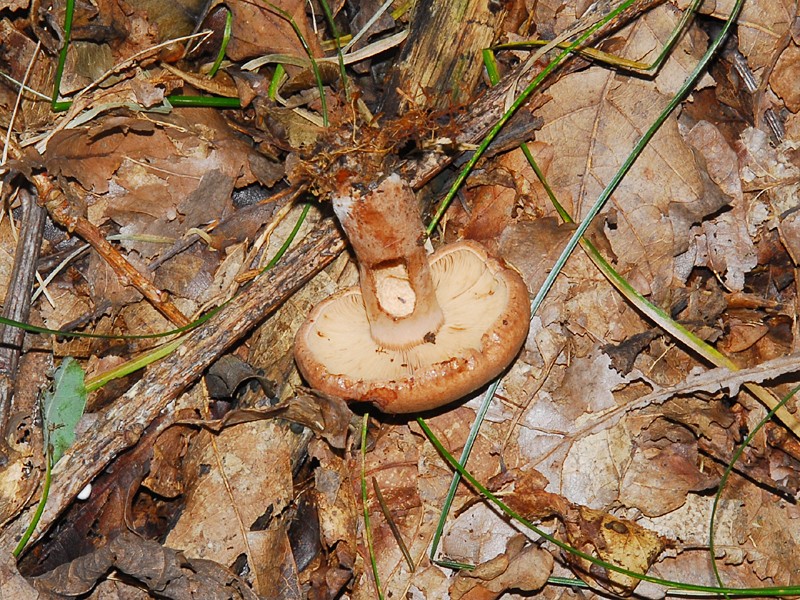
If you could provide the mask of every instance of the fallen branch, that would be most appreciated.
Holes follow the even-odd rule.
[[[79,438],[64,456],[54,471],[54,483],[47,506],[31,542],[37,541],[83,488],[123,451],[136,444],[147,427],[163,412],[171,410],[170,406],[219,357],[286,301],[291,295],[334,259],[344,249],[345,243],[333,221],[328,219],[323,221],[267,275],[240,293],[217,316],[187,335],[184,341],[172,354],[148,368],[142,379],[105,412],[100,414],[89,435]],[[0,548],[12,548],[29,521],[33,510],[29,508],[21,513],[8,525],[0,538]]]

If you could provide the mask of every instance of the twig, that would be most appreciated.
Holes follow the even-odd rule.
[[[22,224],[16,248],[12,273],[7,290],[2,312],[2,317],[19,321],[27,321],[29,317],[31,298],[31,292],[35,279],[36,267],[43,236],[46,212],[26,190],[20,190],[19,195],[22,200],[23,213]],[[11,405],[18,363],[25,334],[24,330],[0,324],[0,434],[2,438],[0,445],[0,454],[4,451],[8,423],[11,412]]]
[[[412,558],[404,542],[400,531],[393,518],[390,510],[383,496],[376,478],[373,475],[372,480],[373,488],[381,510],[404,558],[412,574],[415,570],[415,566]]]
[[[324,221],[300,244],[286,254],[282,262],[273,269],[267,277],[258,280],[239,294],[213,319],[189,333],[175,352],[148,368],[143,378],[113,405],[99,416],[89,435],[79,438],[65,454],[54,473],[60,483],[52,492],[38,529],[30,543],[37,541],[88,482],[96,477],[121,452],[136,444],[145,429],[183,393],[202,373],[206,368],[323,268],[332,262],[344,248],[344,242],[334,222],[329,219]],[[28,524],[31,510],[27,509],[6,526],[0,537],[0,552],[14,547],[15,539]]]
[[[120,254],[112,244],[107,241],[101,231],[84,217],[78,214],[62,190],[54,184],[51,178],[44,173],[32,174],[30,179],[38,191],[40,203],[44,205],[53,220],[68,230],[80,236],[93,247],[115,272],[123,285],[132,285],[163,315],[179,328],[191,323],[170,300],[167,294],[159,289],[148,280]],[[9,144],[12,157],[22,160],[22,153],[18,146],[13,143]]]
[[[54,221],[80,236],[93,247],[115,272],[123,285],[132,285],[161,313],[179,328],[187,325],[191,322],[169,299],[167,293],[160,290],[133,267],[105,237],[99,229],[85,218],[76,214],[65,195],[60,189],[53,186],[50,178],[44,175],[33,175],[34,183],[46,199],[45,206]]]

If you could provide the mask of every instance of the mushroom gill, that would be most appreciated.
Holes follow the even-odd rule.
[[[437,301],[445,319],[436,332],[420,342],[399,348],[388,348],[374,341],[361,290],[357,287],[344,290],[317,305],[297,334],[296,357],[299,368],[310,384],[321,391],[352,400],[374,401],[383,411],[400,413],[433,408],[455,400],[479,387],[500,373],[518,352],[527,334],[530,315],[527,288],[517,273],[489,256],[482,246],[474,242],[462,242],[444,247],[428,258]]]

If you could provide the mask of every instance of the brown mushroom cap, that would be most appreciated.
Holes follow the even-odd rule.
[[[438,302],[444,314],[444,323],[437,333],[429,335],[423,343],[405,349],[393,350],[380,347],[372,338],[361,292],[358,287],[342,290],[317,305],[296,334],[295,358],[300,371],[311,386],[325,393],[356,401],[370,401],[386,413],[408,413],[436,408],[463,397],[495,377],[513,360],[524,342],[529,328],[530,308],[527,288],[519,274],[488,255],[483,246],[470,240],[442,247],[430,257],[430,265]]]

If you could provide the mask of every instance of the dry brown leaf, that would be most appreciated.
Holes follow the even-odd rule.
[[[800,112],[800,90],[797,83],[800,78],[800,47],[795,43],[790,43],[782,53],[775,66],[775,70],[770,78],[770,85],[777,95],[783,100],[785,105],[791,112],[796,113]]]
[[[605,354],[598,354],[580,360],[573,367],[575,375],[568,369],[554,372],[523,415],[517,435],[520,455],[550,481],[551,489],[575,502],[595,507],[607,506],[617,500],[621,473],[629,460],[632,445],[631,434],[623,423],[586,435],[584,430],[596,417],[587,411],[587,406],[594,406],[595,411],[616,406],[612,392],[623,383],[632,379],[624,378],[610,367],[610,360]],[[567,372],[573,383],[563,390],[560,383]],[[587,378],[581,377],[580,372],[588,372]]]
[[[428,569],[427,553],[452,474],[431,444],[421,442],[420,436],[405,425],[383,429],[367,457],[367,478],[375,477],[413,561],[419,569]],[[413,585],[420,589],[423,596],[435,597],[446,583],[432,573],[439,568],[431,566],[429,583],[435,587],[427,590],[415,573],[410,572],[373,493],[369,493],[370,518],[379,573],[384,594],[388,597],[404,594]],[[429,419],[428,423],[445,446],[457,455],[469,432],[469,426],[474,417],[473,410],[462,407],[443,415]],[[478,440],[468,465],[480,480],[488,480],[500,471],[500,465],[496,452],[501,440],[491,440],[499,434],[485,429],[486,435]],[[357,580],[355,597],[374,598],[374,585],[366,575],[363,580]],[[462,487],[453,505],[454,513],[462,509],[466,503],[475,499],[474,493]],[[349,473],[360,473],[360,458],[355,458],[350,462]],[[360,483],[357,476],[352,476],[352,497],[360,493]],[[369,565],[369,559],[358,538],[364,565]]]
[[[111,176],[119,167],[127,156],[148,156],[154,159],[166,159],[174,149],[164,143],[154,143],[155,128],[151,121],[146,120],[121,118],[108,118],[103,126],[96,125],[90,130],[86,128],[58,132],[49,141],[45,159],[45,163],[51,172],[74,178],[87,190],[100,194],[107,193]],[[86,139],[90,135],[95,139]],[[124,151],[119,151],[122,146]]]
[[[299,600],[303,598],[297,578],[297,570],[287,534],[284,529],[271,529],[247,532],[248,545],[252,552],[252,556],[261,558],[251,565],[256,574],[254,581],[258,583],[255,590],[261,597],[291,600]]]
[[[0,224],[0,303],[4,302],[14,263],[14,255],[17,244],[11,224],[11,220],[7,216]]]
[[[568,541],[571,546],[611,564],[639,573],[646,573],[650,567],[666,546],[666,540],[655,533],[633,522],[616,518],[606,513],[583,507],[579,507],[564,517]],[[567,552],[567,558],[580,569],[579,573],[583,579],[619,595],[630,595],[639,583],[638,579],[600,567]]]
[[[320,597],[335,597],[354,574],[359,575],[366,572],[362,569],[367,564],[360,560],[359,555],[362,539],[357,536],[359,529],[359,510],[355,492],[355,481],[357,477],[351,474],[349,463],[333,452],[328,445],[318,440],[313,440],[309,445],[309,456],[320,460],[320,465],[314,472],[314,499],[319,511],[320,530],[323,547],[329,554],[327,561],[312,578],[313,591]],[[375,589],[364,574],[357,582],[354,597],[358,595],[358,587],[365,591]]]
[[[517,202],[517,192],[511,187],[500,183],[492,185],[482,185],[472,189],[468,195],[468,200],[471,200],[471,212],[468,223],[461,229],[459,237],[476,240],[484,244],[492,251],[496,250],[493,246],[498,238],[505,232],[511,223],[512,212]]]
[[[40,51],[36,61],[32,63],[36,42],[15,27],[11,20],[5,18],[0,21],[0,62],[4,72],[18,81],[23,81],[29,65],[34,64],[27,82],[32,89],[47,89],[52,83],[52,74],[55,69],[55,61]],[[52,122],[53,116],[48,102],[41,99],[31,99],[22,102],[21,109],[16,116],[15,129],[23,131],[29,128],[37,128]],[[2,85],[0,93],[3,111],[3,123],[7,126],[9,117],[17,100],[17,90],[12,86]]]
[[[142,299],[142,295],[132,286],[124,284],[118,275],[106,261],[96,253],[90,253],[88,261],[88,267],[82,273],[89,285],[90,298],[97,307],[107,302],[109,306],[120,307],[137,302]],[[147,280],[152,280],[152,275],[146,271],[146,265],[135,255],[131,255],[129,261]]]
[[[3,0],[0,3],[0,8],[4,9],[8,9],[12,12],[21,9],[26,9],[29,5],[29,0]]]
[[[664,4],[651,9],[633,23],[619,32],[618,38],[623,38],[624,42],[619,50],[615,49],[614,53],[630,60],[651,64],[658,56],[674,30],[682,14],[669,4]],[[689,29],[676,45],[669,57],[662,65],[653,81],[657,90],[662,94],[669,95],[676,93],[687,77],[693,70],[707,42],[706,35],[698,29]],[[697,84],[698,89],[714,84],[709,76],[705,76]]]
[[[556,194],[575,218],[580,218],[618,166],[642,130],[656,115],[649,110],[662,105],[666,99],[644,82],[622,86],[615,84],[613,75],[601,69],[591,69],[578,77],[572,76],[564,79],[551,89],[554,100],[542,109],[545,123],[537,139],[553,143],[556,155],[550,180]],[[655,293],[657,298],[663,295],[671,283],[674,271],[673,256],[684,250],[690,225],[721,206],[715,202],[709,206],[701,200],[702,184],[690,153],[679,136],[675,119],[666,122],[611,199],[616,213],[606,232],[615,254],[622,263],[618,269],[636,284],[644,284],[643,293]]]
[[[471,571],[461,571],[452,581],[450,588],[450,597],[454,600],[493,600],[509,589],[531,592],[538,590],[545,584],[553,569],[553,558],[549,553],[535,546],[525,546],[527,539],[522,534],[518,534],[509,540],[506,552],[478,565]]]
[[[797,542],[796,527],[800,513],[795,505],[785,502],[767,491],[754,489],[743,495],[747,499],[748,519],[739,521],[737,535],[740,544],[751,543],[753,549],[747,559],[753,560],[754,574],[760,581],[771,581],[778,585],[793,585],[797,580],[797,566],[800,562],[800,553]]]
[[[2,474],[0,478],[0,528],[16,516],[23,507],[33,498],[42,476],[43,462],[43,457],[35,455],[26,438],[30,438],[30,418],[25,418],[15,414],[10,421],[9,430],[15,433],[8,442],[11,453],[3,467]]]
[[[185,486],[181,464],[186,454],[189,443],[197,431],[193,428],[177,425],[169,428],[158,437],[153,445],[153,455],[151,460],[149,473],[141,485],[164,498],[174,499],[184,492]]]
[[[560,224],[556,218],[548,217],[532,221],[521,220],[511,224],[501,232],[499,253],[507,261],[522,275],[531,293],[535,293],[540,287],[547,275],[547,270],[554,263],[574,230],[574,226]]]
[[[20,574],[15,563],[15,560],[10,551],[3,553],[4,557],[0,563],[0,600],[9,600],[25,598],[27,600],[38,600],[40,596],[39,592]]]
[[[546,483],[541,474],[527,468],[513,472],[513,489],[504,493],[503,498],[508,506],[528,520],[540,520],[555,517],[564,524],[565,540],[572,547],[606,562],[645,574],[666,546],[666,539],[641,525],[627,519],[618,518],[606,512],[569,502],[561,496],[544,490]],[[629,595],[638,584],[638,580],[603,568],[569,552],[563,552],[568,563],[575,565],[581,578],[621,595]]]
[[[792,0],[753,0],[744,3],[740,14],[737,20],[737,33],[740,51],[747,57],[749,65],[758,79],[764,68],[771,64],[776,47],[776,43],[784,36],[791,31],[796,14],[796,2]],[[734,5],[734,0],[717,0],[714,6],[714,15],[726,19]]]
[[[269,556],[252,556],[243,536],[254,526],[258,518],[268,512],[277,518],[292,501],[292,482],[290,460],[285,437],[294,435],[287,428],[270,421],[256,421],[225,429],[212,440],[212,434],[203,431],[195,438],[184,466],[184,477],[187,482],[186,503],[184,511],[167,538],[167,545],[184,549],[187,556],[200,558],[209,557],[224,565],[232,565],[239,555],[247,554],[250,563],[271,561]]]
[[[773,147],[766,133],[760,130],[749,128],[742,133],[740,144],[740,177],[745,190],[755,194],[749,198],[748,213],[752,222],[762,224],[777,216],[778,228],[782,242],[795,264],[800,264],[800,214],[796,210],[798,193],[800,193],[800,166],[793,154],[791,143],[785,143],[777,148]],[[762,196],[761,191],[766,191],[767,203]]]
[[[726,585],[737,587],[761,587],[767,585],[788,585],[796,582],[797,553],[795,540],[796,523],[800,515],[796,507],[765,490],[752,489],[749,484],[733,475],[719,505],[716,518],[715,541],[718,559],[717,564]],[[708,542],[708,527],[713,497],[690,494],[687,503],[679,509],[656,519],[642,518],[641,523],[662,535],[679,542],[679,549],[684,548],[677,557],[665,559],[654,567],[653,574],[675,580],[704,585],[717,585],[706,549],[694,553],[689,549],[698,547],[705,548]],[[663,590],[656,591],[644,584],[636,592],[663,597]]]
[[[121,233],[127,235],[146,234],[175,239],[180,238],[189,229],[223,217],[232,211],[230,194],[234,186],[241,187],[260,180],[271,185],[282,172],[231,131],[219,115],[211,109],[192,109],[161,117],[157,124],[147,118],[107,117],[91,128],[59,132],[49,143],[45,161],[49,169],[78,180],[84,188],[97,194],[109,194],[104,198],[102,211],[90,208],[89,214],[100,223],[110,217],[121,226]],[[126,240],[123,245],[151,258],[160,248],[155,244]]]
[[[682,263],[687,266],[708,266],[723,279],[727,288],[733,291],[742,291],[746,274],[757,265],[757,255],[747,225],[747,217],[741,185],[738,175],[738,161],[734,150],[730,148],[719,130],[708,122],[703,121],[694,126],[685,136],[686,141],[704,158],[705,169],[711,182],[707,182],[705,188],[708,195],[724,193],[732,204],[731,209],[709,220],[705,220],[700,226],[702,233],[692,241],[695,248],[688,251],[687,255],[695,254]]]
[[[391,512],[392,517],[415,564],[425,564],[427,545],[430,539],[430,527],[433,517],[423,504],[418,488],[419,439],[404,427],[387,429],[377,440],[374,447],[368,456],[368,479],[375,477],[381,492]],[[374,493],[370,488],[370,516],[375,553],[378,563],[381,582],[386,594],[394,593],[406,587],[413,577],[375,497]],[[353,479],[354,493],[360,493],[360,482],[357,477]],[[363,557],[365,564],[370,564],[366,553]],[[358,468],[354,460],[351,468]]]
[[[662,419],[657,419],[645,427],[635,440],[632,459],[626,466],[620,487],[619,500],[623,505],[640,509],[646,516],[659,516],[677,509],[685,503],[688,491],[700,491],[711,488],[719,481],[714,473],[701,473],[696,439],[692,433]]]
[[[89,592],[100,578],[113,568],[132,577],[153,592],[168,598],[181,599],[194,597],[197,593],[210,598],[230,598],[234,600],[256,600],[256,596],[245,583],[224,567],[209,560],[187,560],[183,554],[154,542],[143,539],[131,532],[125,532],[95,552],[77,559],[35,579],[37,589],[47,593],[73,596]]]
[[[483,503],[478,503],[455,515],[448,521],[446,533],[442,540],[442,554],[449,559],[465,564],[481,564],[491,560],[505,552],[508,541],[513,537],[518,534],[518,530],[500,516],[490,507]]]
[[[623,78],[606,69],[594,68],[567,76],[547,90],[553,99],[539,111],[544,123],[536,139],[551,145],[555,155],[547,177],[557,197],[576,220],[583,216],[635,143],[666,103],[678,80],[682,81],[687,66],[670,62],[653,82]],[[686,249],[689,226],[722,207],[718,199],[704,197],[701,176],[689,149],[679,135],[676,118],[672,117],[665,122],[611,198],[607,212],[606,234],[619,261],[618,269],[643,293],[653,293],[656,301],[664,297],[674,278],[674,256]],[[646,24],[633,27],[629,43],[635,48],[642,46],[652,51],[655,37],[660,38],[674,26],[677,17],[663,6],[648,13]],[[702,53],[701,40],[684,39],[675,54],[687,55],[690,63]],[[553,209],[546,205],[540,209],[551,214]]]
[[[307,60],[307,55],[300,40],[287,19],[266,4],[260,4],[243,0],[235,0],[226,4],[233,14],[233,24],[231,38],[226,50],[227,56],[234,60],[242,60],[268,54],[283,54]],[[273,4],[293,19],[311,52],[315,57],[323,56],[316,34],[310,29],[306,15],[306,2],[299,0],[277,0]],[[291,72],[297,71],[297,67],[287,64],[287,70]]]
[[[718,342],[717,348],[729,355],[749,349],[769,332],[769,327],[758,320],[731,317],[726,324],[726,335]]]
[[[212,251],[200,244],[195,244],[190,248],[167,261],[157,269],[154,282],[156,286],[179,297],[195,299],[199,305],[204,300],[210,299],[208,292],[212,284],[214,273],[219,265],[220,254]],[[215,285],[213,292],[218,294],[221,290]]]

